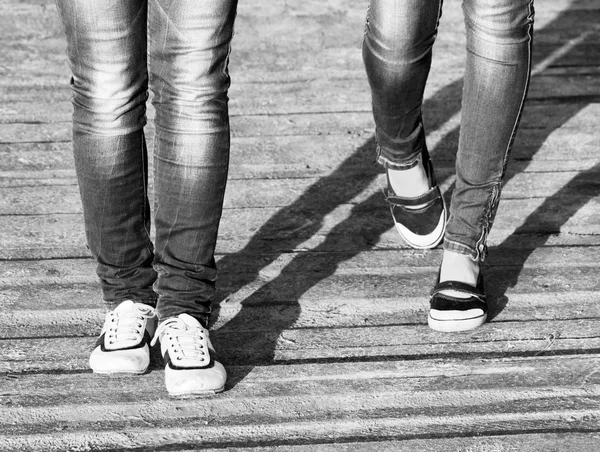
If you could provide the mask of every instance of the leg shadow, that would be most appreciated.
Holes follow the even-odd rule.
[[[510,265],[490,268],[489,272],[494,276],[490,280],[489,292],[495,303],[490,305],[490,318],[497,316],[508,302],[506,295],[507,290],[516,285],[528,259],[536,249],[544,246],[550,237],[560,234],[562,226],[590,201],[600,195],[600,162],[590,169],[579,173],[557,192],[546,200],[531,214],[526,218],[525,222],[497,247],[490,250],[490,255],[510,253]]]

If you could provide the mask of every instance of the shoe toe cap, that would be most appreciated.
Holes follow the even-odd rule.
[[[89,364],[93,371],[97,373],[142,373],[146,371],[149,365],[150,358],[149,355],[149,350],[147,346],[140,348],[123,350],[103,351],[99,345],[90,355]]]
[[[177,396],[182,396],[207,393],[214,393],[221,392],[224,388],[227,375],[225,369],[221,363],[215,361],[213,365],[209,368],[189,369],[173,369],[167,365],[165,372],[165,384],[170,395]]]

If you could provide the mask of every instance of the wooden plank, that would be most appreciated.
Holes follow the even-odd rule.
[[[346,442],[334,439],[329,443],[295,445],[255,447],[250,448],[240,447],[234,449],[239,452],[298,452],[396,452],[400,451],[415,452],[457,451],[482,452],[514,451],[529,452],[547,451],[554,450],[564,452],[595,452],[600,446],[600,435],[594,432],[589,433],[559,433],[495,435],[468,437],[461,435],[454,437],[401,440],[392,440],[371,438],[367,440]],[[202,449],[211,452],[216,452],[223,449],[212,449]],[[178,450],[173,449],[173,452],[183,452],[182,448]]]
[[[449,381],[450,391],[442,384],[424,384],[427,391],[436,394],[429,396],[415,388],[401,389],[392,388],[397,381],[389,377],[384,380],[364,380],[353,387],[338,380],[325,384],[315,381],[305,384],[299,383],[299,396],[288,395],[293,384],[273,384],[273,391],[251,391],[250,395],[237,394],[184,404],[177,401],[162,400],[160,404],[142,400],[130,400],[126,403],[118,399],[104,403],[94,403],[94,396],[84,404],[57,403],[53,406],[21,407],[17,406],[5,408],[0,416],[3,434],[23,434],[33,430],[38,434],[55,431],[58,424],[64,433],[95,428],[99,431],[110,431],[116,428],[131,428],[152,426],[158,429],[178,426],[190,428],[208,424],[221,431],[219,435],[235,439],[225,430],[243,425],[252,428],[289,422],[323,421],[324,416],[341,423],[346,418],[357,418],[367,422],[380,420],[385,422],[385,418],[412,418],[414,424],[420,424],[418,418],[430,418],[428,424],[437,416],[445,420],[452,416],[482,418],[482,425],[472,426],[475,430],[489,428],[503,419],[509,423],[499,430],[509,432],[516,429],[518,419],[528,418],[532,424],[538,419],[557,422],[571,413],[598,416],[593,403],[600,401],[598,384],[587,384],[585,388],[545,386],[538,381],[538,386],[532,389],[507,386],[500,388],[485,387],[480,390],[467,389],[457,390]],[[166,393],[158,380],[155,387],[144,384],[146,392]],[[423,435],[433,435],[432,425],[424,425]],[[464,397],[464,406],[455,407],[456,397]],[[369,395],[368,387],[371,383],[378,394]],[[447,425],[448,434],[459,425]],[[282,425],[280,434],[286,435],[286,426]],[[404,422],[413,433],[417,428],[411,429],[411,422]],[[492,420],[493,415],[500,417],[497,421]],[[256,385],[272,383],[267,380]],[[137,395],[138,387],[130,395]],[[530,410],[535,403],[538,409]],[[124,423],[118,426],[119,419]]]
[[[310,259],[313,273],[326,272],[331,266],[335,266],[337,275],[393,275],[403,272],[422,275],[434,271],[440,262],[442,250],[438,249],[426,251],[408,249],[404,250],[390,249],[374,249],[356,253],[348,250],[331,253],[313,252],[271,253],[251,251],[234,255],[217,255],[218,266],[222,275],[232,277],[247,273],[256,274],[265,280],[275,278],[284,270],[289,273],[306,273],[302,268],[289,265],[295,260]],[[491,248],[489,262],[484,263],[484,273],[504,272],[511,267],[550,271],[554,270],[579,271],[583,268],[597,266],[600,259],[600,247],[536,247],[532,243],[529,248]],[[90,257],[81,259],[26,260],[4,261],[0,267],[0,288],[91,283],[95,281],[95,264]]]
[[[521,392],[518,398],[543,398],[545,390],[535,394],[535,388],[555,388],[557,398],[561,389],[574,390],[590,387],[595,391],[600,379],[598,372],[598,354],[591,355],[518,357],[501,360],[423,360],[416,365],[414,361],[390,360],[345,363],[341,362],[260,366],[249,369],[243,366],[227,366],[235,384],[220,396],[208,399],[209,403],[217,403],[221,397],[229,401],[235,399],[272,397],[294,393],[319,395],[327,393],[352,392],[367,392],[370,384],[375,389],[406,394],[413,392],[445,392],[447,398],[453,390],[481,392],[491,389],[514,388]],[[10,405],[24,415],[24,407],[52,408],[61,405],[74,405],[84,397],[92,404],[124,404],[123,394],[131,394],[139,404],[152,402],[156,397],[151,390],[161,388],[163,376],[160,362],[155,369],[141,376],[121,375],[103,376],[84,371],[75,376],[65,373],[43,374],[12,374],[7,378],[1,395],[3,405]],[[398,405],[417,407],[415,395]],[[514,397],[500,392],[490,395],[500,399]],[[436,405],[435,397],[426,397],[427,404]],[[470,397],[472,400],[481,397],[481,393]],[[106,386],[113,386],[115,391],[107,391]],[[3,413],[2,419],[5,423],[9,417]],[[301,391],[292,390],[297,384]],[[372,390],[373,397],[378,391]]]
[[[493,322],[475,331],[451,335],[434,332],[425,326],[425,315],[419,324],[382,325],[341,328],[308,328],[292,329],[295,317],[267,318],[273,325],[246,326],[244,310],[227,324],[211,333],[211,339],[226,365],[302,364],[336,362],[368,362],[385,360],[470,359],[499,359],[524,356],[545,356],[599,353],[600,341],[598,334],[598,319],[519,321]],[[87,361],[99,330],[97,325],[94,336],[80,337],[52,337],[42,338],[30,337],[0,341],[0,373],[81,371],[87,369]]]
[[[259,285],[252,284],[216,306],[213,318],[213,329],[225,328],[229,322],[244,323],[244,329],[265,329],[264,322],[271,322],[275,332],[286,326],[297,328],[347,328],[406,324],[422,324],[426,322],[428,305],[426,292],[421,294],[403,294],[397,297],[383,296],[364,298],[351,293],[337,299],[330,296],[317,299],[307,296],[294,301],[278,298],[248,305],[242,303],[253,294],[252,289],[260,289]],[[8,312],[0,314],[0,336],[5,339],[57,337],[90,337],[98,335],[103,321],[104,309],[97,287],[88,287],[86,292],[80,286],[69,286],[78,292],[72,296],[64,296],[65,288],[60,286],[35,290],[37,297],[24,297],[29,304],[45,302],[50,306],[29,306],[25,303],[10,303],[4,300],[0,301],[0,305],[13,308]],[[506,307],[498,303],[491,304],[494,309],[493,323],[502,326],[507,322],[534,322],[544,320],[580,320],[600,317],[596,291],[522,293],[512,291],[508,297],[510,301]],[[21,290],[20,294],[25,295],[28,291]]]
[[[596,433],[544,433],[538,434],[528,433],[509,435],[492,435],[469,437],[458,435],[454,437],[401,440],[379,439],[367,439],[361,442],[355,439],[329,438],[325,440],[330,442],[314,442],[309,444],[305,441],[300,445],[290,444],[280,440],[278,445],[271,442],[271,446],[261,445],[250,446],[246,445],[235,447],[235,451],[244,452],[341,452],[393,452],[404,451],[411,452],[432,451],[465,450],[471,452],[489,452],[518,450],[524,452],[554,451],[569,452],[595,452],[600,444],[600,436]],[[183,452],[199,446],[198,440],[187,444],[167,445],[163,448],[158,448],[154,450],[167,450],[171,452]],[[223,447],[209,448],[202,447],[202,451],[211,452],[223,451]],[[63,451],[60,449],[50,449],[46,448],[45,451]],[[90,444],[85,444],[81,447],[90,447]]]
[[[278,81],[248,84],[240,83],[233,85],[230,91],[230,106],[232,119],[240,115],[271,115],[337,113],[370,113],[370,93],[365,75],[356,79],[345,78],[339,81],[320,78],[307,79],[283,84]],[[543,102],[563,103],[575,99],[579,102],[587,101],[597,103],[600,99],[600,78],[596,72],[586,75],[580,73],[555,76],[533,77],[528,98],[528,103]],[[1,122],[10,123],[53,123],[70,121],[72,107],[69,101],[71,94],[68,89],[64,88],[58,92],[54,89],[50,90],[51,94],[40,100],[54,105],[52,111],[39,109],[40,98],[22,101],[13,88],[10,96],[2,96],[9,106],[5,108]],[[442,88],[451,80],[452,74],[447,74],[448,79],[444,80],[444,85],[431,85],[429,90],[437,96],[448,97],[453,102],[457,100],[455,94],[446,93]],[[28,96],[38,92],[30,86],[17,92]],[[457,73],[453,79],[460,79],[462,73]],[[348,92],[352,92],[353,96],[348,99]],[[437,98],[438,102],[444,99]]]
[[[560,191],[564,203],[570,197],[588,196],[593,197],[600,196],[600,162],[597,167],[583,173],[571,171],[544,173],[537,172],[517,173],[507,183],[503,191],[503,199],[541,198]],[[250,179],[238,180],[234,179],[229,181],[225,197],[224,208],[230,209],[273,207],[284,207],[290,205],[302,196],[308,190],[320,184],[320,178],[306,178]],[[72,214],[81,212],[79,189],[74,180],[72,185],[56,186],[50,191],[46,186],[35,186],[0,188],[0,215],[33,215]],[[353,174],[346,177],[341,177],[332,185],[329,196],[333,198],[342,198],[345,193],[352,192],[354,187],[363,185],[367,178],[374,180],[356,201],[366,198],[386,185],[385,174],[379,174],[374,179],[372,174]],[[441,167],[436,173],[440,180],[450,179],[450,172]],[[264,193],[271,193],[267,198]]]
[[[372,177],[382,171],[373,165],[375,153],[374,141],[363,133],[355,135],[335,136],[324,136],[319,138],[319,146],[315,146],[312,137],[302,136],[260,138],[234,138],[231,153],[230,179],[281,178],[298,178],[323,177],[334,174],[344,177]],[[577,142],[574,146],[571,130],[556,130],[551,133],[543,130],[529,130],[519,135],[508,169],[508,177],[521,172],[565,172],[591,170],[597,162],[598,139],[593,128],[577,132]],[[74,185],[76,181],[71,146],[68,142],[58,143],[30,143],[0,144],[0,187],[16,187]],[[432,152],[439,178],[444,178],[454,173],[454,145],[445,140]],[[433,132],[429,138],[434,141],[442,141],[443,135]]]
[[[371,436],[368,429],[360,429],[359,425],[375,426],[381,438],[405,440],[427,437],[464,436],[465,428],[470,435],[493,433],[516,434],[526,431],[562,431],[558,423],[568,421],[570,427],[597,433],[597,401],[600,391],[597,369],[599,355],[589,356],[516,358],[493,363],[487,360],[461,361],[426,361],[417,366],[412,362],[394,361],[346,364],[342,363],[256,367],[252,370],[236,367],[230,369],[235,386],[222,395],[197,401],[155,400],[156,392],[163,393],[161,371],[154,371],[142,377],[99,377],[85,373],[77,376],[78,384],[71,375],[22,375],[9,378],[0,399],[5,408],[0,414],[0,423],[4,433],[14,433],[5,443],[27,446],[25,435],[35,429],[30,441],[53,435],[57,443],[82,435],[93,425],[97,434],[109,434],[119,421],[118,430],[125,429],[135,436],[147,431],[148,426],[163,433],[178,429],[177,434],[189,434],[201,425],[213,428],[203,440],[208,441],[213,436],[236,447],[240,432],[250,442],[278,443],[300,428],[323,426],[320,416],[334,421],[340,442],[349,436],[354,440]],[[317,434],[303,434],[309,444],[325,440],[317,428]],[[82,397],[86,398],[86,404],[79,404]],[[456,405],[457,396],[464,402]],[[435,418],[443,423],[435,426]],[[110,391],[107,386],[118,389]]]
[[[292,422],[281,425],[243,426],[228,426],[226,436],[221,428],[207,425],[205,421],[200,421],[195,425],[186,427],[159,428],[151,424],[141,428],[120,428],[116,426],[113,431],[99,431],[91,430],[74,433],[29,434],[5,439],[0,436],[0,450],[28,450],[61,451],[68,447],[72,450],[111,450],[116,451],[153,449],[158,450],[170,450],[174,447],[189,450],[200,446],[203,450],[246,447],[280,446],[285,448],[291,445],[317,445],[323,443],[333,444],[354,442],[365,436],[390,440],[394,438],[401,441],[418,437],[420,431],[434,430],[436,422],[440,422],[435,438],[465,436],[465,425],[480,426],[466,431],[470,437],[502,434],[504,430],[521,426],[520,433],[530,428],[532,432],[560,432],[566,424],[575,431],[596,433],[597,412],[591,409],[587,411],[564,411],[555,415],[533,417],[525,415],[511,417],[513,422],[507,422],[507,417],[495,415],[436,417],[432,418],[422,417],[414,422],[400,418],[367,420],[359,419],[336,420],[334,426],[317,421]],[[495,416],[499,419],[497,425],[489,421]],[[414,428],[407,427],[410,422]]]
[[[458,436],[466,430],[468,436],[498,435],[508,431],[559,432],[567,425],[573,430],[583,432],[597,432],[598,410],[592,407],[578,410],[562,408],[569,402],[557,405],[554,412],[543,413],[473,414],[438,416],[416,416],[412,419],[401,414],[391,414],[382,418],[347,417],[340,419],[332,416],[327,424],[320,419],[248,425],[229,425],[225,428],[212,424],[213,417],[198,419],[180,426],[164,426],[151,421],[145,423],[145,416],[138,411],[126,412],[127,417],[101,431],[97,428],[75,432],[55,432],[32,435],[28,433],[6,439],[0,437],[3,445],[22,450],[55,450],[55,446],[97,450],[103,449],[116,450],[130,450],[141,444],[152,449],[172,446],[187,447],[201,446],[206,447],[234,448],[248,446],[311,444],[326,442],[350,442],[365,437],[405,440],[417,437],[429,437]],[[297,406],[298,413],[307,407]]]
[[[347,249],[368,249],[374,246],[387,247],[402,247],[390,221],[389,213],[380,194],[376,193],[357,205],[345,204],[349,199],[338,200],[332,197],[331,201],[318,207],[312,200],[319,199],[319,188],[310,190],[292,205],[281,210],[274,208],[248,209],[224,209],[218,248],[220,253],[237,252],[251,240],[255,246],[264,246],[263,252],[284,250],[291,251],[300,246],[304,249],[316,248],[320,251]],[[541,243],[570,245],[596,243],[597,226],[600,222],[600,198],[584,196],[575,202],[571,196],[562,198],[560,192],[547,201],[537,198],[521,200],[505,199],[501,201],[494,228],[489,239],[490,246],[496,246],[506,240],[517,240],[525,234],[540,234],[546,237]],[[77,257],[86,256],[82,219],[78,214],[50,215],[0,216],[0,259],[67,257]],[[518,226],[518,237],[513,235]]]
[[[440,258],[440,251],[425,253],[411,251],[381,250],[376,252],[336,254],[304,253],[221,256],[218,263],[220,270],[217,300],[221,304],[213,319],[217,328],[229,322],[242,311],[246,325],[260,325],[266,318],[279,324],[286,322],[297,327],[314,326],[341,327],[423,322],[426,317],[428,287],[433,284]],[[518,321],[589,318],[598,316],[595,278],[598,248],[549,248],[533,250],[493,249],[490,260],[495,264],[484,271],[493,315],[504,321]],[[79,260],[24,261],[4,262],[0,268],[0,328],[0,337],[15,337],[96,334],[102,318],[102,305],[91,259]],[[312,272],[307,276],[303,266],[296,262],[310,261]],[[303,283],[296,282],[301,274]],[[507,309],[505,296],[510,299]]]
[[[301,135],[357,134],[372,128],[372,114],[368,111],[360,113],[349,113],[339,112],[308,115],[300,114],[240,116],[231,118],[232,136],[259,137]],[[557,128],[562,126],[575,129],[588,129],[594,127],[600,104],[582,102],[577,104],[568,104],[564,109],[558,108],[549,109],[544,105],[531,105],[525,109],[522,122],[522,130],[529,128]],[[0,143],[6,144],[24,142],[68,142],[72,136],[70,122],[58,122],[51,124],[0,124]]]

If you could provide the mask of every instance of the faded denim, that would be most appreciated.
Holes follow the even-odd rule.
[[[230,140],[227,93],[229,86],[228,64],[237,0],[204,0],[200,6],[195,0],[56,0],[66,32],[73,90],[73,141],[76,169],[80,187],[88,246],[97,263],[97,270],[104,298],[110,310],[127,298],[157,306],[158,318],[163,319],[185,312],[206,323],[215,291],[216,268],[214,254],[227,176]],[[156,232],[154,245],[150,238],[150,208],[148,196],[148,158],[144,133],[148,87],[152,90],[156,110],[154,150],[154,213]]]
[[[519,122],[528,86],[531,69],[531,51],[534,13],[533,0],[464,0],[462,7],[465,19],[467,38],[467,55],[463,90],[461,126],[456,164],[456,187],[453,193],[444,244],[444,249],[471,256],[475,261],[482,261],[487,253],[486,241],[496,213],[503,179],[509,154]],[[371,89],[378,148],[378,162],[387,168],[401,169],[413,166],[426,143],[421,111],[425,85],[430,70],[433,45],[437,35],[442,9],[442,0],[371,0],[367,16],[363,49],[363,57]]]

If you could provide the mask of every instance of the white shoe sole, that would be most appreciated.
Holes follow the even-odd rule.
[[[441,332],[458,332],[472,330],[484,324],[487,319],[487,313],[483,313],[482,315],[476,317],[461,319],[436,319],[432,317],[430,312],[428,319],[428,324],[431,329]]]
[[[118,374],[125,375],[141,375],[147,372],[147,369],[141,370],[98,370],[92,369],[92,370],[94,374],[105,375],[114,375]]]
[[[195,391],[187,392],[174,392],[168,391],[169,396],[173,398],[180,399],[190,399],[197,398],[214,395],[220,393],[224,391],[224,386],[218,389],[212,390]]]

